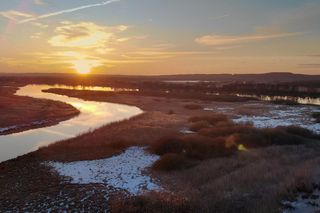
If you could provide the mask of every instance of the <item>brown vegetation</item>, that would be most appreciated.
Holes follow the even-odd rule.
[[[243,212],[254,213],[258,212],[267,213],[277,213],[282,208],[281,199],[294,197],[297,192],[302,191],[307,191],[312,188],[313,178],[317,172],[320,161],[319,155],[319,147],[317,146],[310,148],[303,146],[272,146],[262,149],[254,149],[239,153],[226,158],[218,158],[201,161],[197,165],[184,169],[174,171],[170,170],[166,170],[161,172],[157,171],[155,175],[167,186],[169,190],[176,192],[178,197],[186,198],[183,202],[177,203],[173,201],[161,201],[158,194],[127,198],[123,203],[124,204],[137,212],[201,212],[207,213],[211,212],[234,213]]]
[[[320,112],[314,112],[313,114],[312,112],[312,116],[316,121],[318,123],[320,123]]]
[[[4,133],[6,134],[10,133],[47,125],[51,125],[54,123],[69,119],[70,118],[79,114],[79,111],[70,105],[62,102],[48,100],[42,99],[36,99],[28,97],[15,96],[14,94],[17,88],[11,87],[0,87],[0,109],[1,113],[0,118],[0,128],[3,127],[18,126],[16,128]]]
[[[133,197],[130,197],[130,199],[122,199],[123,196],[112,196],[110,203],[110,209],[112,213],[138,213],[161,212],[180,213],[185,212],[189,212],[191,207],[187,199],[180,195],[179,196],[172,193],[165,193],[167,192],[156,193],[152,192],[147,194]],[[192,212],[198,212],[195,208]]]
[[[132,145],[149,145],[152,152],[162,156],[153,166],[152,173],[170,193],[164,192],[154,192],[135,197],[119,196],[110,199],[110,212],[236,212],[278,212],[281,207],[281,198],[293,196],[297,190],[308,190],[312,184],[312,178],[320,162],[318,144],[311,142],[319,137],[303,129],[295,127],[268,129],[256,129],[250,123],[244,124],[235,124],[224,115],[196,110],[187,110],[181,100],[161,98],[155,100],[149,97],[124,94],[119,93],[115,96],[110,96],[105,93],[86,92],[85,99],[115,102],[138,106],[144,109],[146,113],[126,121],[111,124],[78,137],[58,143],[42,149],[32,154],[35,159],[68,161],[103,158],[114,154]],[[191,135],[176,134],[180,129],[189,125],[195,133]],[[83,92],[76,92],[68,91],[68,95],[81,97]],[[241,152],[236,150],[241,143],[248,150]],[[13,182],[18,180],[10,176]],[[46,178],[41,183],[46,184]],[[3,180],[3,185],[9,182]],[[186,120],[191,116],[189,123]],[[169,108],[173,113],[168,113]],[[11,191],[8,186],[7,192]],[[28,188],[28,192],[33,190]]]
[[[177,115],[168,115],[167,113],[153,112],[149,112],[132,118],[128,120],[113,123],[87,133],[78,136],[78,137],[69,139],[41,148],[38,152],[42,159],[51,160],[67,161],[99,159],[114,155],[122,151],[127,147],[137,145],[144,146],[149,144],[165,135],[169,135],[177,131],[177,126],[182,121]]]
[[[196,104],[190,104],[183,106],[187,109],[192,110],[196,110],[203,109],[203,106]]]
[[[242,149],[249,149],[277,145],[297,145],[309,142],[313,139],[319,139],[319,136],[306,129],[294,126],[273,128],[259,129],[255,128],[250,124],[236,124],[222,114],[212,114],[209,116],[200,116],[192,117],[188,120],[191,122],[191,130],[198,133],[186,136],[180,135],[175,135],[163,138],[151,144],[150,149],[151,152],[161,156],[161,158],[154,164],[153,168],[156,170],[170,170],[187,168],[191,165],[196,165],[200,161],[212,158],[216,158],[227,157]]]

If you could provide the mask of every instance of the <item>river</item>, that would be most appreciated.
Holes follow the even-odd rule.
[[[28,96],[34,98],[39,98],[65,102],[75,107],[80,111],[80,115],[68,120],[61,122],[57,125],[34,129],[18,133],[8,135],[0,136],[0,162],[12,159],[18,156],[23,155],[36,150],[41,146],[45,146],[58,141],[74,137],[81,134],[110,123],[127,119],[142,113],[142,110],[136,107],[119,104],[116,104],[104,102],[86,101],[81,99],[48,93],[41,92],[43,90],[53,88],[66,88],[65,86],[53,85],[55,86],[45,85],[28,85],[20,88],[15,94],[19,96]],[[107,87],[96,87],[91,90],[100,90],[105,91],[111,89]]]

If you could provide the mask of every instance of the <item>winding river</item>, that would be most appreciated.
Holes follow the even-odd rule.
[[[74,137],[81,134],[113,122],[124,120],[142,113],[142,110],[136,107],[118,104],[102,102],[87,101],[76,98],[73,98],[65,96],[42,92],[42,90],[53,88],[66,88],[65,86],[35,85],[29,85],[20,88],[15,94],[19,96],[27,96],[35,98],[41,98],[64,102],[73,106],[81,112],[79,116],[73,118],[62,122],[56,125],[47,127],[34,129],[18,133],[8,135],[0,136],[0,162],[2,162],[36,150],[41,146],[45,146],[58,141]],[[106,87],[95,87],[91,90],[100,90],[105,91],[110,89]],[[86,90],[91,88],[82,88]]]

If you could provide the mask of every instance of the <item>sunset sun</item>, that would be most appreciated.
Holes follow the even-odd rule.
[[[77,73],[82,74],[88,74],[93,70],[91,69],[95,66],[90,61],[86,60],[78,60],[73,62],[74,66],[74,70],[75,69]]]

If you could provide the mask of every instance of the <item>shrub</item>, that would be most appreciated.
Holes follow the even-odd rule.
[[[188,136],[181,136],[179,137],[175,136],[171,138],[169,137],[160,140],[156,143],[151,145],[151,151],[157,154],[162,156],[153,166],[154,169],[163,170],[167,170],[180,169],[187,168],[191,166],[190,162],[193,161],[204,160],[210,158],[224,157],[229,156],[235,153],[237,148],[236,144],[227,145],[225,139],[221,137],[213,138],[203,136],[199,135],[192,135]]]
[[[240,125],[232,123],[223,123],[223,125],[221,126],[219,125],[208,128],[201,129],[198,133],[201,135],[207,136],[210,137],[219,137],[223,136],[224,137],[228,136],[232,134],[239,133],[249,133],[255,131],[255,129],[250,125],[243,125],[245,124]]]
[[[229,121],[228,117],[227,116],[223,114],[220,114],[216,113],[218,114],[213,114],[209,116],[195,116],[190,118],[189,121],[193,123],[195,122],[202,121],[206,121],[212,125],[214,125],[219,122],[224,121]]]
[[[189,129],[192,131],[196,132],[200,130],[206,128],[208,128],[212,125],[207,121],[199,121],[192,123]]]
[[[311,138],[315,138],[316,136],[313,132],[307,129],[297,126],[286,126],[288,127],[284,127],[284,129],[287,133],[297,135],[302,137]]]
[[[273,101],[272,102],[272,103],[282,105],[287,105],[291,106],[298,105],[300,104],[296,101],[292,100],[284,100],[278,99]]]
[[[317,120],[315,121],[318,123],[320,123],[320,112],[314,112],[313,114],[312,112],[312,117]]]
[[[267,144],[265,145],[295,145],[303,143],[304,139],[295,135],[288,133],[284,130],[281,128],[265,128],[267,129],[262,129],[261,131],[264,137],[267,141]]]
[[[211,138],[198,135],[194,135],[192,136],[188,136],[184,138],[184,142],[185,146],[184,153],[188,158],[199,160],[204,160],[210,158],[224,157],[228,156],[232,154],[236,151],[236,147],[234,146],[226,146],[226,142],[224,138],[219,137],[215,138]]]
[[[182,196],[171,193],[163,192],[152,192],[147,194],[136,196],[126,197],[128,196],[115,196],[111,197],[110,202],[110,212],[115,213],[153,213],[168,212],[175,213],[186,212],[184,213],[190,212],[190,213],[195,211],[191,206],[187,199]]]
[[[176,113],[172,110],[169,110],[168,113],[170,115],[172,115]]]
[[[158,161],[156,161],[152,167],[155,170],[160,170],[167,171],[184,169],[189,167],[192,166],[192,162],[187,159],[186,157],[181,154],[166,154],[162,156],[161,157]]]
[[[187,109],[192,110],[196,110],[203,109],[203,106],[195,104],[190,104],[183,106]]]
[[[163,155],[169,153],[180,153],[183,151],[184,147],[182,140],[177,136],[167,136],[169,137],[165,137],[157,141],[150,146],[151,152],[158,155]]]

